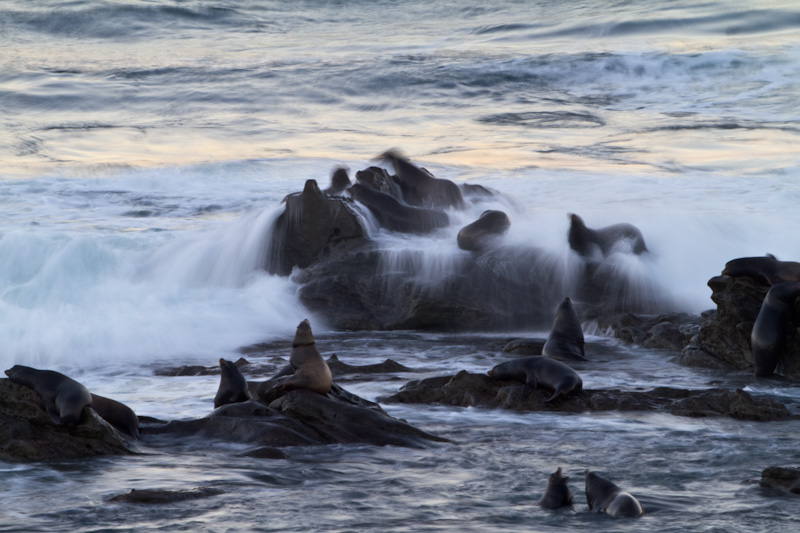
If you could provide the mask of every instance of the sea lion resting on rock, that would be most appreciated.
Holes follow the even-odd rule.
[[[772,286],[767,293],[753,327],[751,339],[755,375],[761,377],[768,377],[773,374],[790,335],[794,333],[797,326],[797,319],[794,315],[795,301],[800,295],[800,282],[781,282]]]
[[[542,349],[542,355],[564,361],[586,361],[584,347],[585,342],[581,324],[572,306],[570,298],[568,296],[558,307],[552,329],[548,338]]]
[[[138,417],[132,409],[124,404],[115,400],[91,393],[92,403],[91,407],[98,415],[117,429],[129,435],[134,438],[138,439],[139,435],[139,421]]]
[[[495,240],[507,232],[510,226],[510,220],[506,213],[496,210],[487,210],[482,213],[478,219],[460,230],[457,236],[457,243],[459,248],[463,250],[476,252],[484,250]]]
[[[585,475],[587,504],[588,503],[590,509],[599,512],[603,512],[615,518],[622,517],[640,517],[643,513],[643,509],[640,503],[636,498],[613,483],[587,470]]]
[[[648,251],[641,233],[639,229],[629,223],[620,223],[594,230],[587,227],[579,216],[575,214],[569,214],[571,222],[568,238],[570,247],[585,259],[596,260],[598,252],[604,257],[615,251],[620,243],[627,243],[634,254],[638,255]]]
[[[449,218],[445,212],[434,209],[430,209],[405,205],[389,195],[357,183],[348,189],[351,196],[356,200],[366,206],[378,221],[380,225],[390,230],[405,233],[428,233],[436,229],[447,226],[449,222]]]
[[[298,325],[293,342],[289,366],[274,377],[279,378],[275,387],[283,390],[306,389],[325,395],[329,392],[332,386],[332,374],[326,362],[316,347],[309,321],[305,319]]]
[[[572,500],[573,496],[567,485],[570,478],[562,475],[562,469],[560,466],[556,472],[550,475],[547,484],[544,495],[538,504],[544,508],[553,509],[572,505]]]
[[[46,411],[54,423],[67,426],[78,424],[81,420],[84,408],[92,405],[92,397],[87,388],[78,382],[56,371],[35,369],[27,366],[16,365],[4,372],[14,382],[33,389],[40,397],[44,403]]]
[[[246,380],[237,366],[231,361],[220,358],[219,362],[220,366],[221,374],[220,386],[214,400],[214,407],[217,408],[226,404],[242,402],[252,399],[252,395],[250,391]]]
[[[429,205],[434,207],[463,209],[465,204],[461,190],[455,183],[449,180],[436,178],[429,172],[416,166],[398,152],[390,150],[379,156],[393,165],[405,201],[416,206]]]
[[[493,378],[500,380],[514,380],[524,382],[523,397],[527,398],[534,389],[541,385],[554,391],[553,394],[544,402],[549,402],[562,395],[567,396],[571,391],[582,391],[582,381],[578,374],[568,365],[550,358],[541,356],[530,356],[507,361],[496,366],[487,373]]]
[[[779,261],[772,253],[765,256],[761,257],[750,257],[738,258],[727,262],[721,274],[733,277],[748,277],[758,282],[763,282],[770,286],[781,282],[792,281],[800,281],[800,263],[788,261]]]

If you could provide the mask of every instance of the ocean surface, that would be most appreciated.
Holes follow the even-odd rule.
[[[392,393],[408,380],[462,370],[485,372],[504,357],[499,348],[508,337],[546,337],[547,330],[455,335],[415,332],[336,332],[298,301],[293,280],[268,275],[258,263],[283,199],[313,177],[324,187],[336,165],[362,170],[386,149],[397,148],[439,177],[496,188],[512,221],[508,241],[538,246],[569,263],[567,213],[579,213],[591,228],[626,221],[640,228],[652,253],[625,266],[634,275],[654,281],[665,308],[695,313],[714,307],[706,282],[734,257],[772,253],[782,260],[800,260],[800,6],[791,1],[397,1],[3,0],[0,4],[0,362],[59,370],[142,414],[163,419],[198,418],[212,411],[218,376],[163,377],[156,370],[183,364],[215,365],[219,358],[237,359],[242,346],[285,339],[286,349],[257,357],[287,357],[295,326],[309,317],[321,352],[355,365],[392,359],[423,372],[383,380],[343,382],[344,387],[371,400]],[[346,445],[287,449],[289,460],[239,458],[243,445],[197,441],[166,450],[144,440],[136,457],[26,464],[0,463],[0,531],[250,530],[273,531],[798,531],[800,499],[763,490],[755,483],[764,467],[800,464],[798,421],[769,423],[680,418],[658,413],[544,414],[443,407],[386,405],[389,413],[455,442],[419,449]],[[587,337],[586,388],[727,386],[778,399],[800,413],[800,385],[675,365],[669,352],[626,346],[603,336]],[[453,216],[454,227],[425,238],[374,232],[388,252],[424,250],[423,278],[445,277],[458,253],[454,234],[489,206],[479,204]],[[637,521],[615,520],[587,511],[581,474],[591,467],[640,498],[647,514]],[[140,488],[190,489],[202,486],[221,488],[223,496],[155,507],[107,503],[109,497]],[[548,477],[560,465],[571,478],[575,508],[553,512],[537,507]]]

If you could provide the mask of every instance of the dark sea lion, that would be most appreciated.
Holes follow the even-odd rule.
[[[800,281],[800,263],[788,261],[779,261],[772,253],[762,257],[750,257],[738,258],[727,262],[722,272],[723,275],[727,275],[733,277],[749,277],[755,281],[770,285],[788,281]]]
[[[460,249],[468,251],[481,251],[487,248],[494,241],[507,232],[510,225],[509,217],[504,212],[496,210],[487,210],[482,213],[478,219],[460,230],[457,236],[457,244]]]
[[[794,313],[795,301],[800,295],[800,282],[781,282],[772,286],[767,293],[753,327],[751,335],[751,344],[754,362],[754,372],[757,377],[768,377],[773,374],[782,355],[789,337],[796,329],[798,321]]]
[[[423,234],[448,225],[450,220],[445,212],[437,210],[411,206],[403,204],[389,195],[357,183],[348,189],[351,196],[357,201],[366,206],[378,221],[380,225],[392,231],[404,233],[416,233]]]
[[[284,390],[307,389],[323,395],[327,394],[332,386],[332,374],[326,362],[316,347],[310,324],[307,318],[298,325],[293,342],[290,358],[290,366],[294,369],[294,373],[280,378],[276,387]]]
[[[556,472],[550,475],[547,484],[544,495],[538,505],[548,509],[555,509],[572,505],[573,496],[567,484],[570,478],[562,475],[562,469],[560,466]]]
[[[463,209],[465,205],[461,189],[453,182],[449,180],[436,178],[429,172],[412,164],[409,160],[395,151],[390,150],[379,156],[393,165],[400,186],[403,192],[404,200],[410,204],[419,206],[429,205],[434,207]]]
[[[242,402],[253,399],[246,380],[237,366],[231,361],[220,358],[219,363],[220,364],[221,376],[220,384],[214,400],[214,407],[217,408],[226,404]]]
[[[44,403],[47,412],[54,423],[67,426],[78,424],[81,420],[84,408],[92,405],[92,397],[87,388],[78,382],[58,372],[49,370],[40,370],[20,365],[16,365],[4,372],[14,382],[33,389],[40,397]]]
[[[334,196],[339,195],[347,189],[351,184],[347,169],[343,167],[337,167],[334,171],[331,178],[331,185],[322,192],[326,194]]]
[[[579,216],[575,214],[569,214],[571,222],[568,238],[570,247],[585,259],[598,259],[598,253],[605,257],[613,251],[619,243],[627,243],[630,247],[631,252],[638,255],[648,251],[640,230],[631,224],[625,223],[616,224],[595,230],[587,227]]]
[[[496,366],[487,373],[493,378],[500,380],[512,380],[524,382],[523,397],[527,398],[533,390],[540,386],[554,390],[553,394],[544,402],[549,402],[560,396],[567,396],[571,391],[582,391],[582,381],[578,374],[569,366],[551,358],[540,356],[530,356],[507,361]]]
[[[584,347],[584,337],[580,321],[572,306],[570,298],[566,297],[558,307],[552,329],[548,338],[542,349],[542,355],[564,361],[586,361]]]
[[[124,404],[115,400],[94,394],[91,394],[92,402],[91,406],[100,417],[117,429],[137,439],[139,438],[139,421],[138,417],[133,410]]]
[[[640,517],[643,513],[643,509],[640,503],[636,498],[613,483],[587,470],[585,474],[587,503],[590,509],[599,512],[603,512],[615,518],[622,517]]]

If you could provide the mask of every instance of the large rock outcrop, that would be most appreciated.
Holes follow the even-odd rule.
[[[0,379],[0,459],[10,461],[38,461],[82,458],[109,455],[122,455],[134,453],[128,446],[129,440],[101,418],[90,407],[84,410],[82,423],[70,427],[55,425],[47,413],[40,397],[31,389],[7,379]]]

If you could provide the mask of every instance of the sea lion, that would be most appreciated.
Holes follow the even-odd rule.
[[[738,258],[727,262],[722,272],[723,275],[727,275],[733,277],[749,277],[755,281],[768,285],[773,285],[781,282],[794,281],[800,281],[800,263],[789,261],[779,261],[772,253],[762,257],[750,257]]]
[[[246,380],[236,365],[231,361],[220,358],[219,363],[220,364],[221,376],[220,384],[214,400],[214,407],[217,408],[226,404],[242,402],[253,399]]]
[[[754,364],[754,374],[759,377],[768,377],[772,375],[781,357],[789,337],[795,331],[798,321],[794,313],[795,301],[800,295],[800,282],[780,282],[772,286],[767,293],[753,327],[751,335],[751,342]]]
[[[445,212],[437,210],[411,206],[403,204],[389,195],[357,183],[350,187],[348,191],[353,198],[368,208],[378,221],[380,225],[392,231],[404,233],[417,233],[421,234],[428,233],[449,224],[449,218]]]
[[[84,408],[92,405],[92,397],[87,388],[78,382],[58,372],[49,370],[42,370],[20,365],[16,365],[4,372],[13,382],[32,388],[40,397],[44,403],[46,411],[55,424],[67,426],[78,424],[81,420]]]
[[[553,394],[544,402],[549,402],[560,396],[567,396],[571,391],[582,391],[582,381],[578,374],[569,366],[559,361],[544,356],[530,356],[507,361],[496,366],[487,373],[493,378],[500,380],[514,380],[524,382],[523,397],[527,398],[534,389],[540,386],[554,390]]]
[[[573,496],[567,485],[570,478],[562,475],[562,469],[560,466],[556,472],[550,475],[547,484],[544,495],[538,505],[548,509],[555,509],[572,505]]]
[[[276,387],[283,390],[308,389],[323,395],[327,394],[332,386],[332,374],[326,362],[316,347],[309,320],[305,319],[298,325],[293,342],[289,363],[294,370],[293,374],[281,377],[278,381]]]
[[[586,361],[584,347],[584,337],[579,319],[571,304],[571,300],[568,296],[558,307],[550,334],[542,349],[542,355],[564,361]]]
[[[331,178],[331,185],[323,191],[323,193],[332,196],[339,195],[347,189],[351,185],[351,181],[348,175],[347,169],[344,167],[337,167],[334,171]]]
[[[487,210],[482,213],[478,219],[460,230],[457,236],[457,243],[459,248],[463,250],[477,252],[484,250],[500,237],[507,232],[510,225],[510,220],[506,213],[498,210]]]
[[[598,254],[604,257],[627,243],[631,252],[638,255],[648,251],[641,233],[639,229],[629,223],[621,223],[594,230],[587,227],[579,216],[575,214],[569,214],[571,224],[568,234],[568,240],[570,247],[585,259],[594,260],[599,259]]]
[[[428,205],[434,207],[463,209],[465,205],[461,189],[453,182],[449,180],[436,178],[429,172],[412,164],[408,159],[401,155],[397,151],[390,150],[379,156],[393,165],[402,192],[404,200],[410,204],[418,206]]]
[[[599,512],[603,512],[615,518],[622,517],[640,517],[643,513],[643,509],[640,503],[636,498],[613,483],[588,470],[585,472],[586,492],[587,502],[590,509]]]
[[[124,404],[115,400],[94,394],[91,394],[92,402],[91,406],[100,417],[117,429],[127,434],[136,439],[139,439],[139,421],[138,417],[133,410]]]

